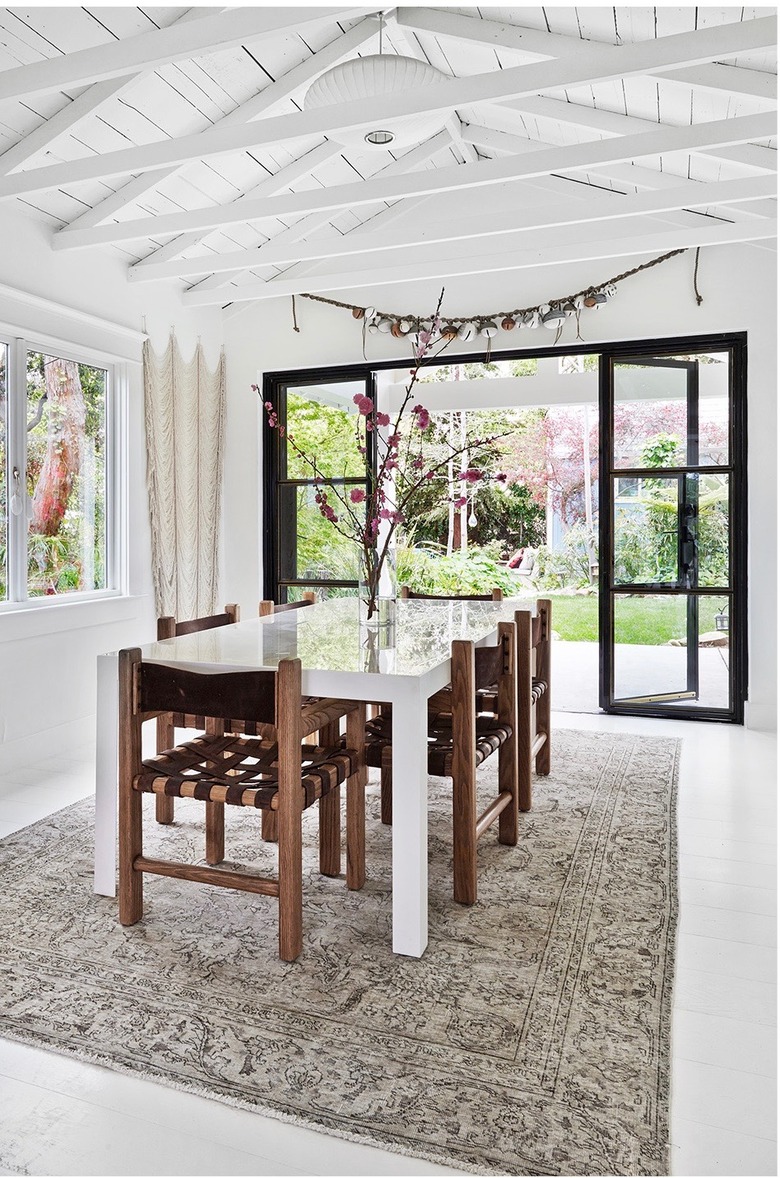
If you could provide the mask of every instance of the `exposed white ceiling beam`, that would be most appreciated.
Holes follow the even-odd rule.
[[[232,202],[229,207],[240,207],[241,203],[257,200],[280,193],[295,183],[303,176],[308,175],[340,153],[339,145],[326,141],[261,182],[248,192]],[[200,243],[208,234],[197,230],[178,236],[157,249],[154,253],[136,264],[142,268],[153,261],[162,263],[177,257],[183,252]]]
[[[223,128],[243,124],[271,113],[295,96],[315,78],[362,46],[371,37],[376,35],[377,23],[373,18],[366,18],[266,87],[259,93],[217,121],[215,125]],[[78,219],[79,226],[83,228],[98,224],[130,203],[134,203],[164,180],[181,172],[187,165],[176,165],[148,175],[143,173],[123,186],[121,191],[127,197],[123,202],[119,193],[114,193]]]
[[[613,163],[595,166],[588,171],[589,176],[600,176],[620,184],[655,190],[679,188],[681,181],[680,177],[672,173],[628,163]],[[512,154],[524,154],[536,150],[538,144],[552,145],[547,140],[534,140],[475,124],[467,124],[461,129],[464,137],[484,149]],[[753,202],[742,210],[731,210],[732,215],[763,216],[776,215],[776,206],[767,200]],[[698,181],[689,180],[692,196]],[[576,181],[576,173],[572,176]],[[567,173],[561,173],[565,178]]]
[[[108,99],[117,97],[123,92],[132,88],[142,74],[133,72],[95,83],[7,150],[0,157],[0,176],[12,173],[37,154],[49,147],[55,140],[73,130],[81,121],[97,111]],[[169,27],[216,15],[224,10],[220,8],[197,8],[188,10]]]
[[[595,135],[618,136],[639,133],[658,127],[657,122],[573,103],[560,99],[537,96],[531,96],[522,99],[502,101],[499,105],[518,110],[536,117],[587,129]],[[747,144],[736,147],[725,147],[717,149],[703,149],[701,154],[716,156],[759,171],[775,171],[777,166],[777,152],[771,149]]]
[[[573,262],[620,258],[637,255],[650,256],[684,248],[748,241],[773,236],[775,229],[756,223],[742,225],[724,224],[703,217],[699,226],[648,233],[631,222],[625,234],[616,233],[614,225],[592,229],[587,240],[583,242],[577,226],[541,232],[531,248],[520,249],[503,247],[495,252],[486,252],[484,246],[458,254],[450,246],[400,252],[390,265],[379,267],[369,261],[365,267],[340,268],[308,278],[306,290],[310,292],[349,290],[412,282],[433,278],[438,279],[568,264]],[[281,278],[268,283],[259,281],[199,294],[198,288],[182,293],[186,305],[223,305],[228,302],[273,298],[301,293],[300,280]]]
[[[722,205],[765,198],[773,193],[773,180],[769,178],[752,178],[745,180],[695,185],[682,182],[679,187],[667,191],[627,195],[603,193],[583,205],[579,202],[563,201],[478,219],[473,217],[447,218],[434,225],[402,226],[393,231],[377,231],[375,226],[363,232],[355,231],[337,239],[321,239],[306,243],[290,243],[280,246],[271,242],[260,247],[129,269],[128,276],[131,280],[167,279],[216,271],[241,271],[260,265],[280,265],[290,262],[356,256],[436,243],[447,243],[490,238],[509,234],[626,217],[644,216],[693,207],[704,208],[717,202]]]
[[[33,94],[69,89],[132,72],[155,69],[164,64],[175,62],[239,45],[282,36],[319,24],[365,15],[373,10],[364,8],[327,8],[246,7],[226,9],[218,15],[192,21],[184,27],[181,23],[122,39],[110,44],[91,47],[46,60],[5,70],[0,73],[0,100],[20,98]]]
[[[180,212],[86,230],[62,230],[53,241],[55,248],[80,248],[104,243],[186,231],[237,222],[373,203],[543,176],[558,172],[585,169],[605,162],[620,162],[643,156],[700,149],[704,146],[743,142],[769,135],[774,124],[773,114],[762,114],[690,126],[673,127],[664,126],[643,134],[551,148],[542,148],[528,155],[429,170],[421,174],[369,180],[251,202],[234,209],[229,206]]]
[[[404,174],[420,167],[451,145],[451,140],[447,131],[441,131],[430,139],[419,145],[383,168],[377,175],[388,176]],[[274,246],[281,246],[307,238],[328,223],[332,215],[331,211],[309,214],[272,238]],[[400,214],[418,208],[427,198],[422,197],[417,201],[404,201],[383,209],[369,221],[372,227],[386,225],[397,219]],[[214,289],[230,280],[228,275],[217,273],[199,283],[199,289]],[[308,263],[301,263],[300,268],[296,265],[287,269],[286,274],[305,273]],[[156,254],[147,259],[151,263],[159,259]]]
[[[397,25],[418,31],[521,53],[530,61],[554,58],[564,58],[583,53],[597,66],[600,53],[614,47],[581,38],[531,29],[486,19],[466,16],[435,8],[398,8],[396,15]],[[776,78],[773,74],[722,65],[704,64],[690,68],[666,71],[659,68],[647,71],[651,76],[657,74],[669,80],[698,88],[716,88],[732,93],[776,101]]]
[[[419,87],[397,96],[353,101],[328,108],[269,118],[244,126],[227,128],[215,127],[196,135],[135,147],[45,168],[36,169],[0,181],[0,197],[18,196],[82,181],[132,173],[284,141],[289,141],[351,128],[369,126],[380,121],[529,96],[543,90],[599,81],[648,72],[653,66],[668,67],[708,61],[717,56],[762,47],[775,35],[776,19],[767,17],[735,24],[710,26],[693,32],[615,47],[605,46],[603,62],[595,74],[586,52],[565,60],[546,62],[448,80],[426,87]]]

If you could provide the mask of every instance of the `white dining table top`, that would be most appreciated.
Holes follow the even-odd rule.
[[[513,621],[515,610],[535,608],[529,599],[506,599],[502,602],[409,599],[397,601],[394,633],[373,636],[360,621],[356,597],[330,600],[307,607],[240,622],[192,634],[150,643],[142,647],[143,659],[194,668],[274,669],[283,658],[300,658],[302,670],[381,675],[404,678],[421,676],[450,658],[451,644],[455,638],[480,642],[491,635],[500,621]]]

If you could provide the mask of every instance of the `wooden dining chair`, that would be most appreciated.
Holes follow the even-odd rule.
[[[552,604],[549,599],[539,599],[536,604],[536,616],[525,610],[515,612],[515,623],[517,634],[518,752],[519,776],[519,809],[528,812],[532,806],[532,780],[534,767],[538,775],[549,775],[551,768],[551,655]]]
[[[347,781],[347,887],[361,889],[365,879],[365,705],[343,700],[320,701],[315,709],[302,703],[300,659],[281,660],[276,671],[196,673],[142,660],[141,649],[127,649],[119,653],[120,711],[119,756],[119,914],[122,925],[135,925],[143,916],[143,874],[150,873],[272,896],[279,900],[279,956],[292,962],[302,950],[302,812],[327,796],[343,782]],[[279,814],[279,858],[277,878],[147,857],[143,853],[142,793],[194,799],[223,808],[227,804],[254,810],[272,810]],[[209,717],[209,729],[203,735],[143,761],[140,732],[144,719],[182,707],[188,713]],[[347,738],[345,747],[325,748],[304,743],[304,737],[347,715]],[[255,738],[227,733],[233,723],[272,725],[274,735]]]
[[[400,595],[403,600],[413,599],[443,601],[486,601],[499,602],[503,601],[503,594],[500,588],[495,588],[488,594],[434,595],[421,593],[410,590],[408,586],[401,586]],[[392,773],[389,754],[381,774],[381,822],[386,825],[392,825]],[[436,715],[447,715],[451,710],[451,683],[432,695],[428,702],[429,717]],[[496,710],[497,684],[490,684],[478,691],[474,701],[477,713]],[[391,705],[382,705],[379,712],[389,718],[392,714]]]
[[[267,599],[261,600],[258,609],[259,616],[270,616],[307,607],[316,604],[317,598],[313,591],[304,591],[301,600],[279,604]],[[278,817],[275,812],[268,810],[263,812],[261,822],[261,833],[264,841],[273,842],[278,841]],[[339,741],[339,726],[337,721],[335,726],[320,734],[319,738],[320,744],[335,745]],[[336,789],[324,804],[336,813],[340,813],[340,790]]]
[[[499,843],[516,846],[518,835],[518,772],[516,734],[515,655],[515,626],[510,621],[498,624],[498,645],[478,648],[471,641],[455,640],[452,644],[451,712],[429,716],[428,772],[431,776],[452,777],[453,801],[453,898],[461,904],[474,904],[477,898],[477,843],[482,834],[497,820]],[[391,720],[382,715],[366,725],[366,764],[385,770],[391,770],[392,758]],[[480,816],[477,806],[477,769],[490,755],[498,751],[498,794]],[[489,685],[496,685],[497,706],[495,715],[478,715],[475,708],[475,698],[479,689]],[[387,781],[392,784],[391,772]]]
[[[222,613],[184,621],[177,621],[173,616],[164,616],[157,619],[157,640],[159,641],[183,635],[196,633],[238,622],[240,618],[239,604],[231,603],[225,606]],[[205,718],[178,712],[158,715],[156,727],[156,747],[158,754],[175,744],[175,728],[205,728]],[[172,823],[174,819],[174,798],[158,794],[155,801],[156,822],[165,825]],[[207,845],[210,838],[210,815],[207,810]]]

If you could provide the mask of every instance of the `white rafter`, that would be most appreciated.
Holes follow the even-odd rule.
[[[247,7],[227,9],[214,16],[192,21],[184,28],[181,23],[122,39],[113,43],[80,50],[43,61],[0,71],[0,100],[73,88],[129,73],[155,69],[162,65],[240,45],[275,38],[320,24],[369,14],[373,9],[351,7],[329,8]]]
[[[387,176],[402,175],[420,167],[451,145],[450,137],[446,129],[409,151],[382,169],[377,175]],[[329,210],[306,216],[274,237],[273,244],[278,247],[307,238],[328,223],[333,213]],[[401,214],[416,210],[427,198],[422,197],[415,201],[400,201],[376,214],[368,223],[373,227],[383,227],[395,221]],[[230,276],[222,273],[215,273],[197,285],[200,290],[216,289],[230,280]],[[305,272],[308,263],[295,264],[284,271],[287,276]]]
[[[62,136],[72,131],[83,120],[93,114],[111,98],[116,98],[129,89],[142,77],[143,73],[134,72],[95,83],[31,132],[25,135],[15,144],[0,155],[0,176],[11,174]],[[222,8],[200,8],[188,10],[168,27],[178,26],[196,19],[203,19],[222,13]]]
[[[575,54],[586,53],[597,69],[599,57],[604,49],[609,50],[611,46],[576,37],[552,33],[499,22],[452,13],[443,9],[421,8],[398,8],[395,18],[399,26],[421,32],[520,53],[530,61],[570,57]],[[649,69],[648,74],[696,88],[723,90],[730,93],[777,101],[776,75],[736,67],[705,63],[680,70]]]
[[[547,202],[543,205],[475,220],[473,216],[446,218],[437,224],[405,225],[392,232],[378,232],[375,226],[363,232],[354,231],[337,239],[332,238],[278,246],[272,242],[256,248],[202,256],[131,269],[128,276],[134,280],[166,279],[215,271],[241,271],[260,265],[280,265],[298,260],[309,261],[362,255],[436,243],[446,243],[503,237],[509,234],[626,217],[644,216],[695,207],[704,208],[717,201],[722,205],[766,198],[773,193],[773,180],[769,178],[753,178],[745,180],[696,184],[683,182],[670,190],[624,196],[614,193],[602,193],[583,205],[573,201]]]
[[[770,16],[751,21],[705,27],[694,32],[613,47],[603,46],[599,54],[600,63],[595,72],[586,53],[563,59],[453,79],[396,96],[353,101],[323,110],[306,111],[231,128],[215,127],[193,136],[121,150],[46,168],[40,168],[0,180],[0,197],[16,196],[82,181],[132,173],[284,141],[291,141],[340,129],[368,126],[380,119],[396,118],[530,96],[541,90],[615,79],[652,70],[710,61],[719,56],[760,48],[775,41],[776,21]],[[0,75],[0,87],[4,77],[18,72],[12,69]],[[196,28],[205,22],[193,22]]]
[[[539,232],[531,248],[517,249],[515,241],[493,252],[486,252],[482,243],[476,250],[460,252],[450,246],[398,251],[389,264],[381,267],[371,264],[364,267],[338,268],[307,277],[307,292],[354,290],[432,278],[440,279],[604,259],[614,259],[637,255],[651,256],[673,250],[770,238],[776,233],[773,225],[756,222],[746,226],[723,223],[701,217],[701,224],[685,228],[642,232],[641,225],[631,224],[621,233],[615,223],[591,229],[587,240],[583,241],[577,225]],[[225,289],[200,293],[197,287],[182,294],[183,301],[189,305],[221,305],[227,302],[263,299],[301,293],[300,279],[281,279],[270,282],[251,282]]]
[[[775,120],[770,113],[681,127],[661,126],[642,134],[538,150],[528,155],[429,170],[422,174],[375,179],[276,197],[235,206],[186,211],[86,230],[62,231],[53,242],[56,248],[82,248],[108,242],[128,240],[238,222],[367,204],[543,176],[562,171],[585,170],[600,163],[628,161],[638,157],[676,151],[688,151],[714,145],[739,143],[769,135]]]
[[[259,93],[220,119],[215,125],[223,128],[243,124],[272,113],[296,95],[314,79],[365,44],[369,38],[376,35],[377,23],[371,18],[366,18],[266,87]],[[105,199],[71,224],[84,228],[99,224],[128,204],[135,202],[166,179],[183,171],[186,165],[176,165],[151,174],[143,173],[123,186],[121,190]]]

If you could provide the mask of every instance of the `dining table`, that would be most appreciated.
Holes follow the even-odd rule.
[[[294,657],[301,660],[303,694],[392,705],[393,786],[392,813],[392,946],[395,953],[420,958],[428,943],[428,698],[450,682],[451,644],[454,639],[469,639],[482,646],[496,641],[498,623],[513,620],[515,609],[533,609],[530,600],[479,601],[459,599],[408,599],[395,602],[394,622],[377,630],[367,627],[356,597],[332,598],[309,606],[142,645],[142,659],[192,671],[275,670],[280,660]],[[102,896],[116,896],[118,801],[118,652],[97,657],[97,733],[94,890]]]

